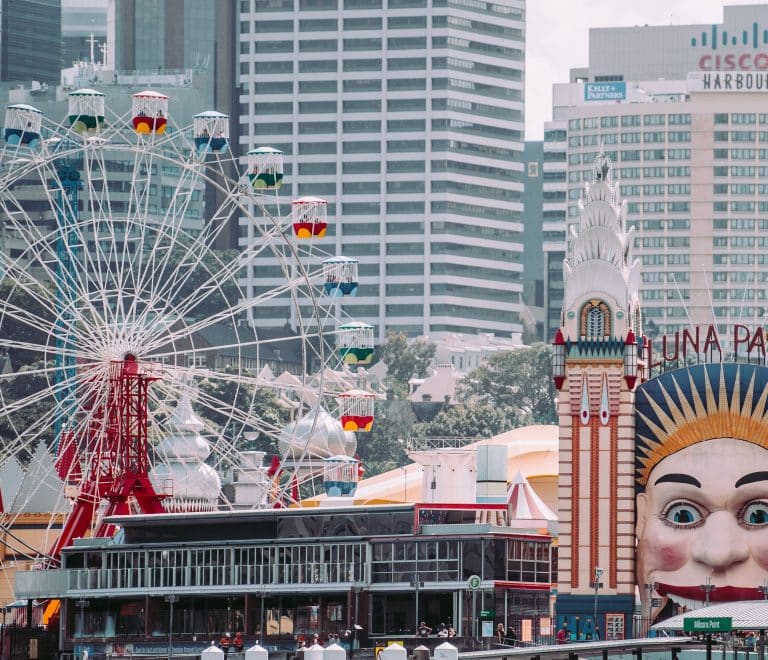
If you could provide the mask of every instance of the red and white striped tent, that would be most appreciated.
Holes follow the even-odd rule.
[[[544,522],[557,520],[557,515],[549,509],[542,499],[538,496],[522,473],[518,471],[508,488],[507,499],[510,524],[516,520],[525,521],[535,520]]]

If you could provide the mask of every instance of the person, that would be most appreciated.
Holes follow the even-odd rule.
[[[229,633],[224,633],[220,640],[220,646],[225,656],[229,653],[231,642]]]
[[[429,627],[422,621],[419,625],[417,632],[418,637],[428,637],[433,630]]]
[[[754,650],[755,646],[755,635],[753,631],[749,631],[746,636],[744,641],[744,645],[746,649],[750,651]]]
[[[238,631],[235,634],[232,644],[234,650],[239,653],[243,651],[244,647],[244,640],[242,636],[242,633]]]
[[[597,641],[601,639],[600,634],[600,628],[599,626],[595,626],[594,630],[593,639]]]
[[[512,626],[508,626],[506,633],[506,644],[511,646],[515,646],[517,639],[516,634]]]
[[[447,637],[450,638],[455,638],[456,636],[456,631],[452,624],[448,624],[447,633]]]
[[[443,638],[447,638],[448,636],[448,630],[446,626],[446,624],[441,622],[438,627],[437,636],[438,637]]]
[[[503,623],[498,623],[496,629],[496,642],[503,645],[505,638],[505,629]]]
[[[567,623],[563,622],[562,627],[557,631],[556,640],[558,644],[565,644],[568,640],[568,636],[569,636]]]
[[[689,608],[702,607],[706,601],[715,602],[761,599],[759,588],[768,568],[768,370],[764,366],[739,363],[697,365],[664,373],[638,386],[636,397],[636,572],[642,611],[652,613],[653,620],[675,614],[682,604]],[[708,599],[703,585],[708,585]]]

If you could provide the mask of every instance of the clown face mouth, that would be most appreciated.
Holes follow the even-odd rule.
[[[656,591],[660,596],[670,598],[678,604],[690,609],[698,607],[703,603],[720,603],[744,600],[763,600],[765,597],[757,587],[742,587],[726,586],[716,587],[709,592],[708,598],[703,586],[693,586],[673,585],[662,583],[656,583]]]

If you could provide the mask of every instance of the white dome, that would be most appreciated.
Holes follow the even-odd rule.
[[[344,430],[340,421],[332,416],[321,407],[317,407],[304,417],[287,425],[280,435],[278,441],[281,454],[291,458],[299,458],[303,456],[311,458],[324,458],[335,455],[352,456],[356,449],[356,438],[354,433]]]
[[[221,479],[217,472],[204,462],[211,452],[209,442],[199,434],[204,425],[193,412],[189,397],[185,395],[180,401],[169,423],[174,432],[160,442],[156,449],[160,460],[151,471],[149,476],[157,492],[162,494],[170,492],[172,496],[165,500],[165,508],[169,511],[195,511],[215,509],[221,489]]]
[[[202,463],[192,468],[188,465],[175,463],[162,463],[155,466],[152,471],[150,477],[157,492],[163,493],[165,484],[170,482],[172,486],[172,497],[165,503],[172,505],[165,507],[169,510],[207,510],[214,507],[221,489],[221,480],[217,472],[211,467],[206,464]]]

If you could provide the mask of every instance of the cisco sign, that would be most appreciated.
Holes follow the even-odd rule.
[[[584,84],[584,101],[601,101],[622,100],[626,99],[626,82],[588,82]]]

